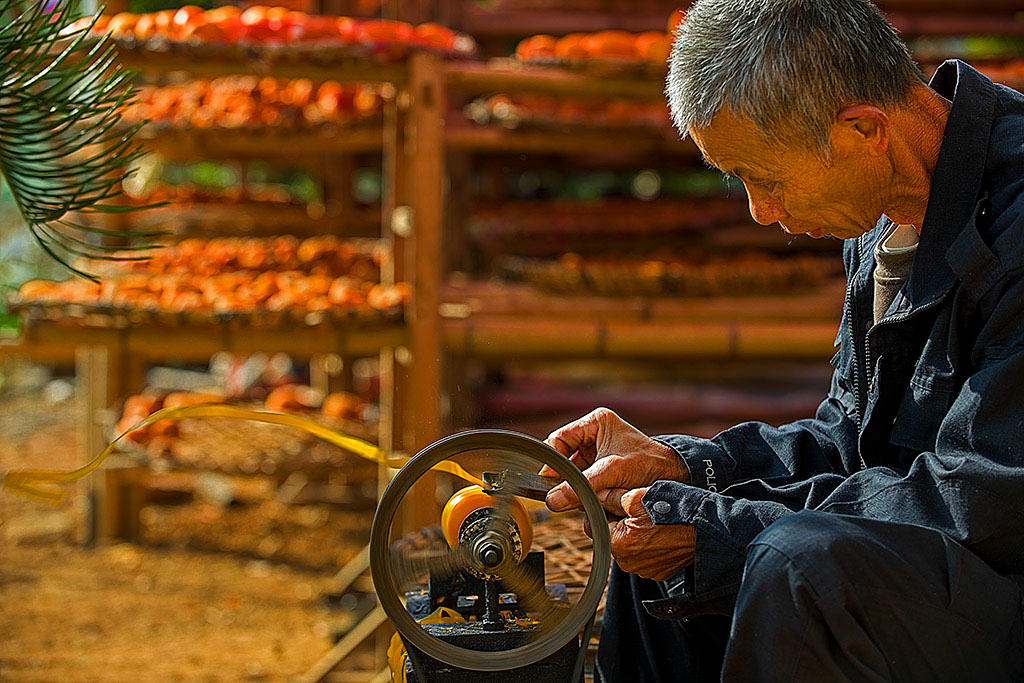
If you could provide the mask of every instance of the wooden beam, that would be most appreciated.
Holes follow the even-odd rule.
[[[338,354],[344,357],[365,357],[375,355],[381,347],[405,344],[408,336],[403,325],[393,324],[352,329],[330,325],[270,327],[265,328],[226,324],[196,325],[138,324],[121,328],[91,327],[58,320],[32,320],[26,327],[22,337],[13,349],[39,349],[37,356],[72,357],[78,347],[99,347],[110,357],[103,362],[117,368],[109,370],[114,382],[105,382],[103,403],[110,405],[127,394],[139,390],[146,365],[161,361],[203,362],[219,350],[239,353],[284,352],[300,360],[306,360],[317,354]]]
[[[539,10],[535,7],[503,10],[486,8],[474,8],[471,3],[466,3],[461,29],[472,35],[486,37],[522,37],[539,33],[562,35],[572,32],[593,32],[614,29],[635,32],[664,31],[671,8],[662,13],[643,12],[640,8],[629,8],[636,11],[625,12],[607,11],[574,11],[570,9],[561,9],[554,3],[551,9]]]
[[[657,135],[648,130],[599,129],[589,130],[584,126],[574,126],[572,130],[508,130],[495,127],[471,127],[467,125],[451,129],[447,136],[448,147],[453,150],[471,152],[565,154],[575,155],[582,154],[594,155],[613,154],[618,156],[639,154],[646,155],[669,154],[697,158],[697,150],[694,143],[666,135]]]
[[[453,62],[443,65],[447,86],[451,90],[474,95],[496,93],[518,93],[523,92],[603,99],[624,98],[645,101],[662,101],[664,97],[664,72],[646,74],[639,72],[633,76],[602,76],[556,67],[522,66],[510,61],[495,61],[485,64],[462,62]]]
[[[74,365],[76,348],[74,344],[52,344],[46,345],[19,340],[21,341],[0,342],[0,358],[5,357],[26,358],[34,362],[52,365]]]
[[[486,316],[446,320],[444,327],[446,347],[453,352],[488,360],[502,360],[588,358],[643,359],[734,359],[739,358],[822,359],[832,353],[837,322],[797,320],[782,322],[749,322],[724,320],[715,322],[619,321],[512,316]]]
[[[403,83],[408,78],[404,63],[376,63],[368,59],[341,56],[327,63],[322,53],[319,60],[314,58],[315,48],[308,48],[309,56],[303,56],[296,52],[276,59],[272,50],[247,50],[239,46],[229,46],[223,49],[213,46],[202,46],[198,49],[175,45],[166,50],[118,47],[119,62],[141,73],[161,76],[174,71],[185,72],[194,77],[213,77],[243,74],[270,75],[280,79],[307,78],[316,81],[332,80],[346,82]]]
[[[151,124],[141,129],[139,137],[147,147],[171,160],[189,160],[197,158],[229,159],[281,157],[317,157],[325,154],[338,155],[378,152],[382,145],[382,131],[378,121],[378,125],[328,126],[291,130],[271,127],[249,128],[211,128],[207,129],[181,128]]]
[[[321,206],[318,211],[311,205],[259,202],[204,201],[191,203],[181,203],[124,214],[126,224],[143,228],[156,228],[174,233],[179,236],[192,235],[221,236],[230,235],[252,237],[277,235],[283,233],[301,236],[332,234],[354,237],[372,237],[377,235],[380,222],[380,211],[372,208],[351,207],[344,211],[337,209],[327,213]],[[76,214],[75,218],[87,224],[105,228],[114,228],[110,215]]]

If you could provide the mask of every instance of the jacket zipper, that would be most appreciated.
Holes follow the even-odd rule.
[[[938,305],[946,296],[942,295],[919,307],[903,313],[880,319],[870,327],[865,335],[864,348],[865,366],[864,364],[865,381],[869,383],[871,378],[867,375],[871,370],[871,349],[870,336],[877,329],[882,326],[903,322]],[[859,446],[859,438],[863,425],[863,420],[858,406],[858,452],[863,470],[867,467]],[[859,383],[856,379],[859,373],[855,367],[855,390],[858,390],[855,405],[859,406]],[[867,397],[865,394],[865,402]]]
[[[860,377],[861,371],[858,363],[856,349],[856,323],[851,301],[851,293],[853,286],[853,280],[846,290],[844,305],[849,321],[853,368],[853,376],[855,403],[855,414],[858,438],[857,451],[861,469],[867,468],[863,455],[860,451],[859,441],[862,425],[862,417],[861,386]],[[857,239],[857,267],[853,275],[854,280],[861,267],[863,259],[863,249],[862,238]]]

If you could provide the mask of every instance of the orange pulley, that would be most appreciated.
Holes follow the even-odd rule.
[[[486,493],[482,487],[475,485],[458,490],[446,503],[441,516],[441,528],[444,536],[450,547],[454,548],[467,539],[467,532],[476,521],[493,513],[498,503],[494,495]],[[521,556],[515,559],[520,560],[529,552],[533,536],[533,530],[529,515],[521,502],[516,498],[509,497],[507,501],[508,508],[507,513],[516,529],[521,543]]]

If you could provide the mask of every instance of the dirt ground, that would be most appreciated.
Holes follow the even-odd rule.
[[[86,549],[73,543],[73,508],[67,503],[56,509],[0,491],[0,681],[251,680],[288,680],[308,670],[331,646],[329,634],[340,618],[317,607],[316,600],[329,583],[330,574],[318,574],[253,560],[185,550],[145,548],[124,544]],[[51,406],[37,395],[13,399],[0,397],[0,473],[15,467],[68,467],[73,466],[76,416],[73,400]]]

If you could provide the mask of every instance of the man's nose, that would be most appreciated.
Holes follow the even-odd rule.
[[[766,226],[782,221],[788,214],[779,201],[763,190],[747,187],[749,211],[753,219],[760,224]]]

